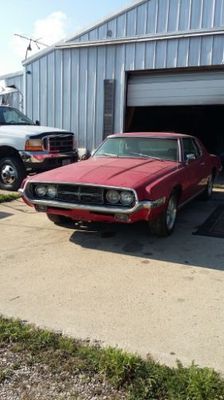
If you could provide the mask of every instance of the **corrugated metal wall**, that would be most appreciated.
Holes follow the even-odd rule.
[[[1,77],[0,75],[0,80],[4,80],[6,85],[8,86],[13,85],[15,85],[21,93],[22,94],[16,93],[10,96],[10,105],[19,109],[22,111],[23,109],[23,94],[24,90],[23,85],[23,73],[14,73],[16,74],[5,75]]]
[[[142,2],[138,5],[133,5],[130,10],[108,20],[85,33],[75,37],[70,40],[78,41],[101,40],[111,38],[121,38],[147,34],[159,33],[178,32],[188,30],[201,29],[219,27],[224,25],[224,0],[151,0]]]
[[[57,49],[26,65],[26,71],[32,72],[26,78],[27,113],[34,120],[39,119],[41,123],[71,130],[77,134],[79,147],[86,146],[91,149],[101,142],[103,135],[103,79],[116,79],[115,132],[121,132],[123,128],[124,105],[126,100],[125,85],[125,71],[150,70],[207,66],[222,65],[224,60],[224,35],[216,35],[186,38],[188,37],[122,44],[112,44],[81,48]],[[99,32],[106,32],[109,23],[116,25],[116,34],[121,35],[123,27],[122,17],[126,20],[125,31],[128,36],[133,36],[133,30],[139,34],[154,32],[162,32],[204,28],[219,27],[224,24],[224,0],[150,0],[97,28],[97,34],[88,32],[88,40],[103,38]]]

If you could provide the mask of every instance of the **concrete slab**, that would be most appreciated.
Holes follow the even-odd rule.
[[[170,238],[160,239],[149,235],[145,225],[127,226],[92,225],[67,229],[55,226],[43,214],[39,214],[19,200],[9,203],[0,204],[0,212],[4,217],[0,219],[0,313],[7,316],[18,317],[38,325],[61,331],[74,337],[101,341],[103,345],[117,346],[144,355],[150,354],[160,362],[175,366],[176,358],[188,365],[193,361],[202,366],[208,366],[224,372],[224,239],[193,236],[192,233],[224,199],[224,192],[217,191],[213,201],[205,202],[195,201],[180,212],[175,232]]]

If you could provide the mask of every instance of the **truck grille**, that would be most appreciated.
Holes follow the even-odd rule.
[[[45,142],[47,144],[47,148],[49,152],[68,152],[73,151],[73,135],[71,134],[58,134],[60,135],[48,136],[46,139],[47,143]]]
[[[57,200],[64,202],[70,203],[87,204],[101,205],[104,204],[104,189],[100,187],[89,186],[73,185],[60,185],[62,184],[58,185],[58,193]]]

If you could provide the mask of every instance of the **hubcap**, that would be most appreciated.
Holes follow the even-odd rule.
[[[166,214],[166,219],[167,227],[169,231],[173,229],[175,223],[177,211],[177,206],[175,197],[171,197],[168,203]]]
[[[8,164],[6,164],[2,166],[1,173],[1,179],[4,184],[13,184],[15,181],[17,177],[17,173],[14,167]]]

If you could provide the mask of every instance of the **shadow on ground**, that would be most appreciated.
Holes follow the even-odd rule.
[[[167,238],[158,238],[151,235],[147,224],[143,223],[138,223],[133,225],[111,224],[100,224],[96,223],[77,225],[76,230],[70,237],[70,241],[87,249],[96,249],[102,251],[131,255],[144,258],[146,260],[157,260],[167,262],[214,269],[224,270],[224,240],[218,238],[199,236],[194,236],[193,234],[199,226],[203,223],[219,204],[223,204],[224,200],[224,192],[215,192],[213,199],[208,202],[204,202],[196,200],[179,212],[178,219],[174,234]]]
[[[6,218],[12,216],[13,214],[5,212],[1,212],[0,210],[0,219]]]

